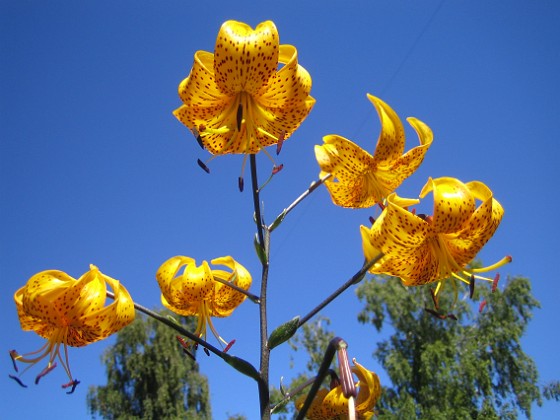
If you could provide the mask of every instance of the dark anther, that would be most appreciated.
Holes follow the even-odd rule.
[[[456,316],[453,314],[451,313],[447,315],[447,318],[449,318],[456,321],[458,320]]]
[[[14,368],[15,371],[18,372],[18,368],[16,362],[16,358],[20,355],[15,351],[17,350],[12,350],[8,353],[10,353],[10,355]]]
[[[243,117],[243,108],[241,104],[239,104],[237,112],[237,130],[240,131],[241,131],[241,125]]]
[[[224,353],[228,353],[226,352],[235,344],[236,340],[234,340],[236,339],[232,340],[228,343],[223,351]]]
[[[498,272],[494,278],[492,285],[491,292],[494,293],[496,291],[500,277],[499,273]]]
[[[198,164],[205,172],[210,173],[210,169],[199,159],[197,159],[197,162]]]
[[[473,297],[475,288],[475,279],[474,275],[471,275],[470,282],[469,281],[470,299],[474,298]]]
[[[283,168],[283,164],[281,164],[277,166],[275,165],[274,164],[272,171],[272,175],[274,175],[281,171]]]
[[[244,186],[244,181],[243,177],[240,176],[238,179],[238,187],[240,192],[243,192]]]
[[[203,349],[207,356],[210,356],[210,352],[209,352],[208,348],[204,347],[203,348]]]
[[[279,155],[281,151],[283,144],[285,136],[285,131],[282,131],[280,134],[279,138],[278,136],[278,141],[276,150],[276,154]]]
[[[479,308],[479,313],[481,313],[485,307],[487,303],[487,302],[488,301],[484,300],[480,303]]]
[[[18,377],[13,375],[9,375],[10,378],[14,380],[22,387],[27,388],[27,384],[26,386]]]
[[[61,388],[65,389],[69,387],[71,387],[71,390],[66,393],[68,394],[72,394],[75,390],[77,386],[80,382],[78,380],[74,380],[70,382],[61,386],[63,387]]]
[[[195,137],[199,145],[203,150],[204,148],[204,147],[201,136],[199,132],[196,128],[193,128],[192,130],[193,134]]]
[[[53,370],[57,365],[56,363],[53,363],[53,365],[49,367],[49,366],[47,367],[36,377],[35,382],[36,386],[39,382],[39,380]]]
[[[371,216],[369,216],[369,220],[372,225],[375,223],[375,219]]]

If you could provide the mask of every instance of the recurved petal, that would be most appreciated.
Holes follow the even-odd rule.
[[[193,66],[188,77],[181,82],[178,89],[179,96],[183,103],[190,107],[213,108],[227,100],[228,96],[221,91],[215,80],[213,71],[214,63],[214,54],[204,51],[197,51],[194,56],[194,61]]]
[[[312,80],[307,70],[298,64],[297,51],[295,47],[291,45],[280,45],[279,62],[285,65],[278,71],[274,73],[269,84],[263,87],[256,96],[257,100],[265,107],[272,108],[293,108],[299,106],[300,103],[309,99],[312,84]]]
[[[163,294],[169,294],[171,290],[171,285],[175,278],[180,268],[188,264],[194,264],[195,260],[189,257],[183,256],[175,256],[170,258],[161,265],[157,271],[156,276],[157,281],[160,288]]]
[[[420,142],[420,146],[415,147],[404,154],[394,161],[387,167],[379,166],[375,176],[386,186],[387,190],[392,191],[396,190],[402,182],[416,171],[424,159],[425,155],[433,140],[433,134],[430,128],[419,120],[412,118],[407,118],[409,122],[417,132]]]
[[[210,268],[207,262],[203,261],[201,265],[197,267],[194,262],[185,267],[183,275],[175,280],[172,284],[171,296],[166,296],[168,302],[180,308],[186,306],[188,306],[196,302],[201,302],[210,296],[213,290],[214,284]]]
[[[23,303],[23,297],[26,291],[27,285],[17,290],[14,296],[14,298],[19,319],[22,330],[27,331],[35,331],[39,335],[45,338],[49,338],[56,327],[52,326],[53,324],[46,323],[41,317],[31,315],[24,310]]]
[[[103,282],[103,290],[106,290],[106,284],[110,285],[115,297],[107,306],[103,306],[105,302],[100,306],[92,305],[86,305],[85,301],[78,304],[78,307],[84,307],[82,311],[75,307],[72,312],[72,316],[69,317],[70,332],[66,339],[66,344],[77,347],[83,346],[110,336],[131,323],[135,317],[135,313],[134,304],[130,295],[124,286],[117,280],[105,275],[95,268],[85,275],[87,275],[92,278],[88,284],[82,290],[82,296],[86,291],[89,285],[93,285],[98,282]],[[101,289],[99,285],[94,285],[97,290]]]
[[[499,202],[493,198],[491,190],[484,184],[478,181],[474,181],[466,184],[473,195],[482,202],[472,215],[461,231],[454,234],[446,235],[445,240],[451,254],[459,265],[463,266],[470,262],[478,253],[489,239],[493,236],[501,221],[504,213],[503,209]]]
[[[217,84],[224,93],[232,95],[242,91],[255,94],[264,86],[268,84],[278,65],[279,47],[279,38],[277,29],[272,21],[261,22],[254,31],[248,24],[230,20],[223,24],[218,34],[214,52],[214,72]]]
[[[404,128],[401,121],[398,116],[390,106],[380,99],[368,93],[367,97],[374,105],[378,113],[381,125],[381,130],[373,157],[375,166],[390,166],[392,162],[398,159],[402,154],[404,150],[405,140]]]
[[[213,54],[202,51],[198,51],[195,55],[195,61],[189,77],[183,80],[179,87],[179,95],[184,104],[173,112],[176,118],[189,128],[198,130],[202,127],[213,129],[217,129],[225,126],[234,127],[236,123],[237,101],[235,96],[229,96],[221,92],[215,82],[211,69],[213,62]],[[206,138],[207,143],[213,143],[211,138]],[[210,144],[205,144],[205,147],[210,148]]]
[[[333,201],[337,205],[344,207],[361,208],[370,207],[383,198],[384,191],[373,177],[373,159],[370,154],[348,139],[337,135],[323,136],[324,145],[315,145],[315,155],[322,172],[334,175],[325,182]]]
[[[57,270],[48,270],[36,274],[32,276],[24,287],[16,292],[15,298],[16,302],[21,302],[21,310],[27,315],[54,326],[62,326],[62,319],[68,308],[73,303],[71,300],[73,294],[65,295],[68,290],[76,283],[76,280],[65,273]]]
[[[368,370],[353,359],[354,366],[352,369],[353,373],[359,378],[359,391],[356,400],[356,411],[361,414],[371,412],[376,404],[381,394],[381,388],[378,376],[373,372]]]
[[[382,259],[369,270],[374,274],[386,274],[399,277],[408,285],[424,284],[434,280],[437,276],[438,268],[437,259],[429,242],[434,235],[429,224],[420,217],[413,214],[395,203],[411,204],[413,200],[404,200],[393,193],[387,199],[388,205],[370,229],[362,227],[362,243],[366,258],[373,258],[379,249],[384,255]]]
[[[214,282],[214,294],[210,302],[210,311],[212,316],[221,317],[225,317],[230,315],[234,309],[242,303],[246,299],[245,295],[222,283]],[[214,259],[210,262],[214,265],[222,265],[227,267],[233,271],[229,272],[215,269],[212,272],[213,276],[229,282],[247,291],[252,283],[252,278],[249,272],[242,265],[237,262],[230,256],[226,256]]]
[[[420,193],[421,198],[425,197],[429,192],[433,191],[434,206],[433,217],[433,228],[436,233],[452,233],[457,232],[463,229],[475,210],[475,198],[467,186],[456,178],[444,177],[435,179],[430,178]]]

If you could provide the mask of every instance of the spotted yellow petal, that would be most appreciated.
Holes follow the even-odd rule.
[[[323,408],[323,402],[329,391],[323,388],[319,389],[308,410],[306,416],[306,418],[313,420],[329,420],[333,417],[329,417],[328,414],[325,414]],[[305,402],[306,396],[305,394],[297,399],[295,405],[297,410],[301,410]]]
[[[295,47],[291,45],[280,45],[279,62],[284,66],[272,76],[270,83],[263,87],[260,92],[256,95],[260,104],[265,107],[274,109],[283,108],[291,109],[299,106],[299,104],[309,98],[312,85],[312,80],[307,70],[298,64],[297,51]],[[312,100],[313,104],[316,101]]]
[[[477,181],[466,183],[467,187],[476,199],[483,200],[479,207],[474,211],[469,219],[463,226],[461,231],[451,234],[446,235],[446,240],[447,246],[451,254],[460,266],[464,266],[474,258],[486,243],[494,234],[502,219],[504,212],[502,207],[498,201],[494,199],[492,193],[488,187],[482,183]]]
[[[277,69],[279,52],[279,36],[275,24],[270,21],[260,23],[254,30],[247,24],[235,21],[227,21],[221,27],[217,37],[214,53],[214,72],[217,84],[222,92],[228,95],[233,95],[243,91],[254,95],[264,86],[266,86]]]
[[[365,255],[368,260],[376,256],[380,250],[385,256],[369,270],[374,274],[386,274],[400,277],[407,284],[426,281],[434,276],[438,269],[437,261],[434,257],[432,250],[426,240],[431,231],[430,225],[422,218],[395,203],[402,202],[409,204],[415,201],[403,200],[394,193],[387,198],[387,206],[370,229],[362,227],[362,242]]]
[[[354,360],[353,362],[352,372],[358,377],[359,383],[358,382],[359,390],[356,400],[356,407],[355,405],[356,412],[362,415],[366,415],[373,412],[373,408],[377,403],[381,394],[381,385],[378,376],[374,372],[370,371]]]
[[[161,265],[157,271],[156,276],[157,281],[162,293],[166,295],[171,293],[171,286],[175,279],[180,269],[184,266],[188,264],[194,264],[195,260],[189,257],[181,256],[175,256],[170,258]]]
[[[475,209],[476,204],[473,196],[466,185],[457,179],[445,177],[434,179],[430,178],[420,193],[421,198],[425,197],[429,192],[433,191],[434,199],[433,226],[436,233],[447,233],[456,232],[462,228],[464,224],[468,221]]]
[[[183,315],[193,315],[198,309],[199,304],[207,298],[212,293],[213,287],[213,281],[211,271],[206,260],[200,266],[196,266],[196,262],[192,258],[180,256],[176,256],[169,259],[159,268],[156,277],[162,291],[161,301],[164,306],[176,313]],[[179,274],[180,269],[183,269],[183,273]]]
[[[315,155],[321,169],[322,173],[330,173],[334,175],[325,182],[333,201],[337,205],[344,207],[363,208],[370,207],[383,198],[386,192],[382,185],[378,183],[373,172],[373,159],[370,154],[351,141],[343,137],[335,135],[323,136],[324,145],[315,145]]]
[[[401,156],[404,150],[405,140],[405,135],[402,123],[398,116],[390,106],[380,99],[368,93],[367,97],[374,105],[378,113],[381,125],[381,132],[378,139],[373,159],[376,166],[389,166]]]
[[[102,274],[94,265],[91,269],[77,280],[60,271],[54,270],[43,271],[30,278],[27,285],[16,292],[15,297],[16,305],[23,330],[32,330],[46,339],[52,339],[57,331],[66,331],[60,338],[62,343],[76,347],[83,346],[107,337],[132,322],[135,315],[134,304],[127,290],[116,280]],[[110,301],[106,296],[107,282],[112,287],[116,299]],[[106,301],[110,302],[106,307]]]
[[[215,282],[214,287],[214,293],[210,303],[211,316],[224,317],[229,316],[237,306],[238,306],[246,299],[246,295],[233,289],[222,283]],[[210,262],[214,265],[222,265],[227,267],[232,270],[231,273],[226,271],[214,269],[212,272],[213,276],[232,283],[237,286],[247,291],[252,284],[252,278],[250,274],[242,265],[229,256],[214,259]]]

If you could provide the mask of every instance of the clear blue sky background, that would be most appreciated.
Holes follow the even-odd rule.
[[[254,231],[250,193],[236,190],[242,157],[224,157],[210,162],[211,176],[200,170],[195,161],[209,157],[170,112],[181,104],[176,93],[179,82],[188,75],[196,49],[212,51],[219,26],[227,19],[243,20],[253,26],[272,18],[279,28],[281,42],[297,46],[301,63],[312,74],[316,107],[297,133],[285,145],[278,162],[286,167],[264,191],[265,215],[269,221],[302,192],[319,173],[312,148],[327,134],[336,133],[351,138],[372,152],[380,129],[376,114],[365,93],[381,96],[401,117],[414,116],[428,123],[436,138],[420,170],[400,189],[401,195],[416,195],[429,176],[450,176],[487,182],[507,211],[501,226],[479,257],[488,264],[510,253],[515,262],[501,270],[502,276],[522,274],[532,279],[534,294],[541,303],[522,345],[538,364],[541,384],[560,378],[558,324],[559,284],[557,278],[559,224],[554,221],[558,210],[558,139],[560,52],[560,4],[553,1],[405,1],[323,2],[177,1],[153,2],[123,1],[4,1],[0,2],[1,67],[0,90],[0,271],[3,290],[0,305],[4,334],[0,373],[0,413],[26,418],[87,418],[85,398],[88,386],[105,382],[100,356],[110,340],[70,351],[72,372],[83,382],[70,397],[59,388],[66,378],[62,369],[55,370],[36,386],[32,384],[37,368],[23,376],[30,388],[24,390],[7,377],[12,371],[9,349],[25,352],[37,349],[43,342],[33,334],[21,332],[11,294],[36,272],[58,268],[78,278],[94,262],[104,273],[123,281],[135,300],[149,307],[160,307],[159,292],[154,274],[161,262],[178,253],[202,260],[231,254],[253,272],[258,291],[259,265],[251,244]],[[272,238],[270,327],[306,311],[359,269],[363,259],[358,225],[366,224],[371,211],[345,210],[332,205],[326,191],[321,189],[294,211]],[[257,387],[215,357],[200,356],[200,370],[209,376],[214,417],[241,412],[252,419],[258,416]],[[371,355],[380,337],[372,327],[357,324],[356,315],[363,306],[351,291],[323,313],[333,319],[332,328],[349,342],[350,354],[388,380]],[[238,340],[231,352],[258,365],[257,307],[247,301],[229,318],[215,322],[224,338]],[[274,382],[304,368],[305,361],[297,356],[291,371],[289,351],[282,348],[273,353],[271,377]],[[558,417],[560,405],[550,402],[533,411],[536,419]],[[414,132],[407,126],[407,149],[418,143]],[[272,164],[260,154],[261,179]]]

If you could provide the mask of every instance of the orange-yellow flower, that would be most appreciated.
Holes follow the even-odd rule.
[[[356,419],[370,419],[374,413],[374,407],[378,401],[381,394],[381,388],[378,376],[373,372],[368,370],[358,363],[354,358],[353,363],[352,372],[357,376],[358,380],[356,384],[358,391],[355,404]],[[320,389],[314,399],[305,417],[312,420],[348,419],[348,400],[343,394],[341,384],[330,390],[324,389]],[[304,404],[305,395],[296,401],[296,407],[299,411]]]
[[[64,272],[55,270],[43,271],[31,277],[25,286],[16,291],[14,297],[22,329],[26,331],[34,331],[43,338],[47,339],[47,343],[37,351],[20,356],[14,349],[10,352],[14,362],[21,362],[35,364],[49,355],[47,367],[36,377],[36,382],[56,366],[56,358],[61,363],[70,379],[70,383],[64,386],[75,387],[78,383],[73,377],[69,367],[67,346],[81,347],[105,338],[121,329],[132,322],[135,316],[134,304],[127,290],[116,280],[101,273],[96,266],[90,265],[90,270],[76,280]],[[107,295],[107,283],[114,293],[114,301],[105,306]],[[64,348],[64,358],[60,352],[61,344]]]
[[[194,259],[184,256],[175,256],[163,263],[158,270],[156,276],[160,288],[162,292],[161,299],[163,305],[175,313],[185,316],[198,316],[198,323],[194,334],[206,339],[206,325],[208,325],[215,336],[221,343],[227,345],[226,341],[219,336],[212,323],[211,317],[228,317],[248,296],[230,287],[226,282],[244,290],[248,290],[252,282],[252,278],[250,274],[244,267],[229,256],[222,257],[211,260],[211,264],[224,266],[232,271],[211,269],[206,260],[198,267]]]
[[[394,192],[387,199],[387,206],[370,228],[361,225],[362,242],[364,253],[368,261],[382,252],[384,257],[369,270],[374,274],[385,274],[400,277],[406,286],[421,285],[455,278],[469,284],[471,275],[481,279],[476,273],[492,270],[511,260],[508,256],[498,263],[488,267],[473,269],[466,268],[485,244],[494,234],[503,216],[503,208],[486,185],[478,181],[464,183],[454,178],[443,177],[436,179],[430,179],[421,191],[420,198],[424,198],[428,193],[433,192],[434,207],[432,216],[417,215],[409,211],[407,207],[417,204],[420,200],[399,198]],[[481,201],[477,208],[476,200]]]
[[[348,139],[337,135],[328,135],[323,138],[324,144],[315,146],[316,158],[321,169],[320,178],[329,174],[333,175],[324,183],[328,189],[334,204],[344,207],[355,208],[365,208],[370,207],[381,201],[391,193],[408,177],[413,174],[422,162],[425,154],[433,141],[433,134],[429,127],[418,119],[410,117],[407,120],[418,134],[420,145],[403,154],[405,145],[405,139],[404,128],[398,116],[391,107],[380,99],[368,94],[369,99],[377,110],[381,124],[381,133],[373,156]]]
[[[254,30],[244,22],[228,21],[222,25],[217,37],[214,53],[199,50],[195,53],[193,66],[189,75],[179,86],[179,95],[184,105],[174,111],[174,115],[198,136],[202,146],[215,155],[230,154],[256,154],[264,147],[278,143],[279,139],[287,139],[301,124],[313,107],[315,100],[309,95],[311,88],[311,78],[308,72],[298,64],[296,48],[290,45],[280,45],[278,32],[273,22],[267,21],[259,24]]]

